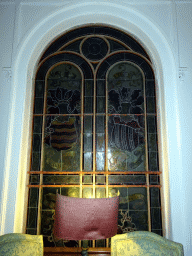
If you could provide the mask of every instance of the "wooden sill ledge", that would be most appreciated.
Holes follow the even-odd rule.
[[[81,255],[81,250],[83,249],[79,248],[59,247],[44,247],[44,255],[47,256],[57,256],[66,255],[64,256],[71,255],[77,255],[77,256]],[[92,247],[88,249],[89,256],[90,255],[107,256],[111,255],[111,248],[101,248],[103,247],[96,248],[92,248]]]

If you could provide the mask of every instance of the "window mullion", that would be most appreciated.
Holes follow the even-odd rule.
[[[145,130],[145,158],[146,166],[145,168],[147,172],[146,171],[146,176],[147,192],[147,201],[148,217],[148,231],[151,231],[151,220],[150,203],[150,189],[149,184],[150,186],[149,179],[149,169],[148,152],[148,140],[147,123],[147,113],[146,104],[146,100],[145,81],[145,77],[143,78],[144,84],[143,83],[144,97],[144,114]]]
[[[41,231],[41,221],[42,203],[43,197],[42,199],[43,191],[43,186],[42,188],[43,182],[43,173],[42,173],[44,157],[44,143],[45,131],[46,113],[47,94],[47,80],[46,77],[44,82],[45,84],[44,100],[43,115],[42,136],[41,147],[41,156],[40,173],[39,189],[39,193],[38,210],[37,227],[37,235],[41,234],[40,229]]]

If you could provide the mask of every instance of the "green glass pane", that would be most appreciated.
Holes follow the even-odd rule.
[[[53,210],[55,209],[56,199],[56,193],[59,189],[60,188],[45,187],[44,189],[43,187],[42,203],[42,209],[45,210],[45,209],[48,210]]]
[[[150,96],[154,97],[155,95],[155,82],[153,79],[152,81],[146,80],[146,96]]]
[[[105,97],[97,97],[97,113],[105,113]]]
[[[37,235],[37,229],[28,229],[27,227],[26,232],[26,234],[35,235]]]
[[[160,194],[160,189],[155,187],[151,187],[153,188],[150,188],[150,199],[151,207],[161,207]]]
[[[160,179],[159,175],[150,175],[149,177],[149,181],[150,185],[159,185],[160,183]]]
[[[148,133],[156,133],[156,117],[154,116],[149,116],[148,114],[147,119]]]
[[[97,133],[96,136],[96,145],[97,151],[105,151],[105,135],[101,133]]]
[[[96,184],[99,185],[105,185],[106,183],[105,178],[106,180],[106,176],[104,175],[96,175]]]
[[[72,43],[67,46],[64,47],[60,50],[65,51],[74,51],[80,53],[80,46],[81,40],[78,40]]]
[[[97,96],[105,96],[105,80],[97,80]]]
[[[35,97],[38,98],[43,98],[44,97],[44,93],[45,81],[43,80],[36,80],[35,87]]]
[[[92,133],[92,128],[93,130],[92,123],[92,116],[85,116],[84,119],[84,133]]]
[[[74,184],[80,184],[79,176],[77,175],[44,175],[43,178],[43,184],[48,185],[60,185],[58,184],[66,185],[71,184],[69,185]]]
[[[145,171],[144,147],[142,145],[132,152],[129,152],[121,150],[117,148],[116,149],[110,148],[109,147],[108,154],[108,167],[109,171]]]
[[[133,223],[136,230],[139,231],[148,231],[148,212],[146,211],[129,211],[129,216],[131,217],[132,223]]]
[[[148,134],[148,148],[150,152],[153,151],[157,151],[157,141],[156,134]]]
[[[29,188],[29,202],[28,206],[31,207],[36,207],[36,208],[38,207],[39,195],[39,188]]]
[[[42,130],[42,125],[43,117],[41,116],[35,116],[34,118],[33,129],[33,133],[36,134],[41,134]]]
[[[91,188],[83,188],[82,195],[83,193],[83,198],[93,198],[93,189]]]
[[[67,188],[61,188],[61,194],[65,196],[74,197],[78,197],[79,199],[80,195],[80,188],[78,187],[71,187]]]
[[[120,234],[125,233],[132,232],[137,230],[136,226],[132,219],[128,210],[119,210],[118,217],[118,232],[116,233]]]
[[[147,210],[147,189],[142,187],[141,188],[139,187],[133,188],[135,187],[130,187],[132,188],[128,188],[128,193],[129,205],[129,209],[132,210],[139,210],[144,211],[142,210]]]
[[[105,167],[105,153],[103,152],[97,152],[96,155],[96,170],[99,171],[104,171]]]
[[[54,217],[54,211],[45,211],[43,210],[41,214],[41,234],[45,236],[50,236],[51,238],[52,231],[53,233]]]
[[[149,170],[152,171],[158,171],[158,156],[157,152],[150,152],[148,153],[149,159]]]
[[[41,150],[41,135],[37,134],[34,134],[33,137],[33,152],[40,152]]]
[[[96,247],[106,247],[106,240],[102,239],[103,240],[96,240]]]
[[[36,96],[35,100],[34,109],[34,114],[43,114],[44,100],[44,98],[39,97],[38,99]]]
[[[151,229],[151,233],[152,232],[161,236],[163,236],[163,234],[162,229],[158,230],[159,229]]]
[[[92,143],[93,137],[92,139],[92,134],[88,133],[84,134],[84,151],[88,152],[92,152],[93,148],[92,150]]]
[[[85,97],[84,100],[84,112],[87,113],[93,113],[93,97]]]
[[[154,229],[162,229],[162,224],[161,213],[161,209],[159,208],[151,208],[151,228]]]
[[[96,198],[106,198],[106,189],[104,188],[96,188]]]
[[[93,98],[93,90],[94,92],[93,83],[94,85],[93,80],[85,80],[85,86],[84,84],[85,89],[85,93],[84,93],[86,97],[88,96],[92,96]]]
[[[83,175],[83,184],[88,184],[86,185],[91,184],[93,183],[93,176],[91,175]]]
[[[29,208],[28,211],[28,217],[27,224],[27,228],[36,228],[37,226],[37,219],[38,209],[36,208]]]
[[[110,44],[110,48],[111,52],[117,51],[120,50],[126,50],[128,49],[119,43],[115,41],[108,39],[108,40]]]
[[[40,175],[32,174],[30,176],[30,180],[29,184],[32,185],[38,185],[40,181]]]
[[[103,116],[96,116],[96,133],[104,133],[105,131],[105,117]]]
[[[41,153],[35,152],[34,153],[33,151],[32,156],[31,171],[39,171],[40,169],[41,155]]]
[[[145,175],[109,175],[108,181],[110,185],[142,185],[146,184],[146,179]]]
[[[92,171],[92,153],[88,152],[86,153],[84,153],[84,171]]]
[[[123,188],[113,187],[109,187],[108,192],[108,196],[110,197],[114,197],[118,196],[119,192],[120,192],[123,190],[127,190],[127,188]],[[120,194],[121,197],[121,192]]]
[[[147,103],[147,113],[155,113],[156,109],[155,108],[155,97],[146,97]]]

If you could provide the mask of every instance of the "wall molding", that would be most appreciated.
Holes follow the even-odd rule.
[[[185,78],[188,72],[188,68],[186,67],[179,67],[179,81],[181,82],[185,81]]]
[[[10,67],[4,67],[2,68],[3,76],[4,80],[8,83],[12,82],[11,81],[12,75],[12,68]]]

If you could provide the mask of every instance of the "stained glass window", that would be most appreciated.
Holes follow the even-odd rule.
[[[33,234],[42,234],[44,238],[44,245],[49,247],[54,246],[81,247],[81,241],[56,241],[52,235],[54,219],[55,197],[57,192],[61,194],[73,197],[94,198],[110,197],[120,195],[118,234],[139,230],[147,230],[162,235],[161,205],[160,194],[161,184],[158,157],[157,127],[155,89],[155,79],[151,61],[144,49],[135,39],[123,32],[110,27],[92,25],[75,29],[63,35],[52,43],[44,53],[39,63],[35,79],[35,91],[33,121],[33,130],[31,162],[29,173],[29,195],[26,233]],[[89,241],[89,247],[110,247],[110,239],[95,241]]]

